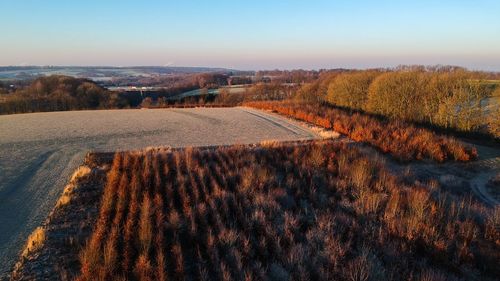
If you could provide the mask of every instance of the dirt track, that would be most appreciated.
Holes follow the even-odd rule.
[[[103,151],[126,150],[165,145],[174,147],[256,143],[265,140],[292,140],[318,138],[315,133],[293,121],[263,112],[246,108],[199,108],[191,109],[117,110],[40,113],[0,116],[0,277],[10,269],[29,233],[45,219],[54,205],[71,173],[81,162],[87,150]]]

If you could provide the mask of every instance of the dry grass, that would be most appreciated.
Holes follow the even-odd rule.
[[[137,153],[117,153],[104,190],[98,222],[86,246],[81,253],[81,273],[77,280],[430,280],[443,274],[449,279],[492,279],[500,273],[496,266],[500,260],[499,235],[494,225],[496,212],[466,198],[459,198],[439,191],[438,187],[405,184],[403,180],[389,173],[382,162],[370,159],[357,149],[329,141],[321,141],[297,145],[270,143],[260,147],[235,146],[212,149],[160,150]]]
[[[27,242],[23,251],[22,254],[23,257],[26,258],[32,253],[40,249],[43,245],[45,241],[46,237],[46,233],[44,228],[42,227],[37,227],[30,235],[27,240]]]
[[[71,183],[65,187],[65,188],[62,195],[61,196],[58,200],[56,204],[56,208],[59,208],[68,204],[71,202],[72,193],[75,187],[75,185]]]
[[[88,166],[79,166],[76,171],[75,171],[71,177],[70,182],[75,182],[81,178],[82,178],[90,174],[91,170]]]
[[[66,205],[70,203],[71,202],[72,194],[77,185],[78,181],[79,181],[86,177],[90,175],[91,169],[87,166],[81,166],[77,168],[77,169],[73,174],[70,179],[70,183],[66,186],[61,196],[58,200],[56,204],[56,208],[58,208]]]

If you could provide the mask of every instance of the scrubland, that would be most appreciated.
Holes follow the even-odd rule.
[[[418,182],[391,174],[381,159],[369,157],[353,146],[326,141],[292,144],[269,143],[258,147],[235,146],[206,149],[187,149],[172,151],[163,149],[116,153],[105,186],[96,225],[80,255],[81,267],[77,280],[462,280],[494,280],[499,276],[500,248],[500,208],[490,209],[470,198],[448,194],[440,189],[436,181]]]
[[[334,130],[349,137],[355,141],[368,143],[383,152],[388,153],[400,160],[406,161],[413,160],[430,159],[440,162],[448,160],[463,161],[469,161],[477,158],[477,151],[453,138],[440,135],[427,129],[416,127],[406,122],[395,120],[385,120],[368,115],[334,108],[330,106],[306,103],[275,101],[264,101],[260,102],[248,102],[243,105],[259,109],[272,111],[325,128]]]

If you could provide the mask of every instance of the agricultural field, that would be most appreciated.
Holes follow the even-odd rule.
[[[498,221],[500,209],[488,207],[470,197],[456,195],[443,191],[437,181],[416,181],[409,176],[395,176],[383,161],[353,144],[327,140],[286,143],[269,142],[255,146],[231,146],[214,148],[158,149],[110,154],[102,167],[107,167],[106,176],[96,177],[100,170],[98,161],[90,161],[78,172],[86,182],[100,181],[102,186],[99,190],[100,203],[93,207],[93,218],[85,217],[74,228],[85,227],[88,238],[84,240],[78,233],[59,243],[57,249],[68,248],[58,267],[49,270],[50,274],[85,280],[463,280],[495,280],[499,273],[496,265],[500,260]],[[58,204],[53,215],[53,221],[59,221],[58,214],[74,215],[71,208],[88,209],[95,204],[95,200],[84,200],[84,190],[71,187]],[[46,238],[49,244],[58,227],[49,225],[32,235],[31,250],[36,251]],[[13,277],[26,277],[24,269],[30,266],[21,264]],[[75,247],[75,241],[86,241],[83,247]]]
[[[256,143],[267,140],[295,140],[317,138],[317,134],[293,121],[247,108],[195,108],[189,109],[121,110],[80,111],[22,114],[0,116],[0,276],[10,269],[30,232],[42,223],[53,207],[74,169],[79,166],[87,151],[109,151],[139,149],[151,146],[161,146],[182,147]]]

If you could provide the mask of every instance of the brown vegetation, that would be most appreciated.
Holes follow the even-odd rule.
[[[245,88],[244,92],[240,93],[230,93],[222,88],[219,88],[220,93],[216,96],[213,102],[216,104],[222,104],[234,106],[240,105],[244,102],[252,101],[273,100],[279,100],[290,99],[296,92],[299,86],[292,84],[285,84],[274,82],[270,82],[266,83],[257,83],[249,87]]]
[[[385,121],[360,113],[351,113],[340,109],[312,104],[289,102],[251,102],[244,105],[265,110],[269,110],[323,127],[328,129],[332,129],[356,141],[368,143],[385,153],[389,153],[400,160],[431,159],[440,162],[447,160],[467,161],[477,158],[477,153],[475,148],[468,147],[452,138],[436,134],[429,130],[416,127],[401,121]]]
[[[107,180],[96,226],[81,255],[81,273],[77,280],[433,280],[445,275],[447,280],[470,279],[493,280],[499,273],[500,234],[494,220],[490,220],[498,210],[493,211],[467,198],[459,198],[439,191],[436,184],[408,184],[388,172],[382,163],[368,158],[355,148],[329,142],[295,144],[269,144],[254,148],[238,146],[209,149],[188,149],[177,151],[153,150],[140,153],[117,153]]]

